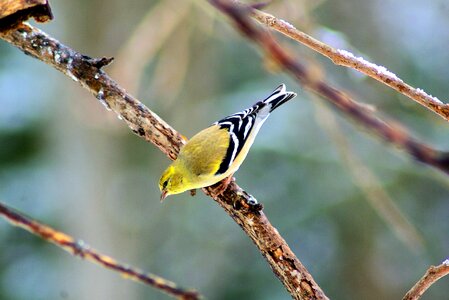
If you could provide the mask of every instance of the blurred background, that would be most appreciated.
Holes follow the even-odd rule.
[[[51,1],[55,18],[51,23],[36,26],[89,57],[114,56],[117,60],[105,70],[124,87],[185,136],[189,137],[218,119],[247,107],[266,95],[283,81],[290,90],[298,92],[298,97],[276,111],[264,125],[247,159],[236,175],[237,182],[264,204],[266,214],[329,297],[336,299],[400,299],[431,264],[438,264],[449,256],[449,177],[414,161],[406,154],[384,143],[331,109],[323,101],[308,93],[261,56],[257,49],[234,30],[228,21],[205,1],[92,0],[76,1]],[[185,287],[197,288],[207,299],[290,299],[288,294],[250,240],[214,201],[200,193],[193,198],[187,193],[171,197],[159,204],[158,178],[169,161],[157,148],[134,135],[124,123],[75,82],[48,66],[24,54],[5,42],[0,40],[0,200],[36,219],[83,240],[93,247],[122,261],[165,277]],[[336,0],[332,1],[287,0],[275,1],[264,10],[286,20],[315,37],[386,67],[410,84],[447,101],[449,70],[449,5],[447,1],[389,0],[380,1]],[[71,256],[52,245],[0,220],[0,299],[170,299],[156,290],[124,279],[117,274]],[[336,66],[305,47],[276,34],[280,41],[303,62],[325,76],[329,82],[361,101],[376,107],[379,114],[401,122],[418,138],[440,149],[449,149],[449,124],[438,116],[392,90],[351,70]],[[443,278],[426,293],[422,299],[448,299],[449,278]]]

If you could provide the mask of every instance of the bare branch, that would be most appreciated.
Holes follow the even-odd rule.
[[[50,37],[38,29],[27,24],[22,24],[13,30],[11,30],[0,33],[0,37],[16,46],[26,53],[54,67],[80,84],[94,94],[97,98],[107,109],[111,109],[118,114],[119,117],[123,119],[132,130],[136,134],[148,141],[152,142],[171,159],[175,159],[180,148],[184,142],[182,136],[173,129],[158,116],[133,97],[120,87],[98,67],[95,59],[85,56],[62,44],[58,41]]]
[[[256,26],[251,20],[249,16],[253,9],[247,6],[240,5],[232,1],[218,0],[210,0],[210,2],[230,17],[241,32],[250,39],[259,44],[259,45],[266,55],[275,61],[287,72],[306,88],[319,95],[356,121],[386,141],[391,143],[403,149],[416,159],[421,162],[434,167],[449,175],[449,157],[447,153],[434,149],[412,137],[404,128],[395,122],[391,121],[386,122],[376,117],[371,110],[367,110],[366,105],[359,104],[341,91],[331,86],[319,78],[316,78],[315,74],[290,55],[287,51],[280,47],[274,38],[266,31]]]
[[[19,48],[25,53],[34,57],[57,69],[79,83],[93,94],[109,109],[113,110],[118,116],[124,120],[134,133],[155,145],[171,159],[175,159],[180,148],[185,141],[182,136],[159,117],[136,99],[127,93],[104,72],[91,63],[92,59],[83,55],[64,45],[33,26],[22,24],[16,28],[0,33],[0,37]],[[306,269],[291,250],[286,242],[279,233],[271,224],[261,209],[261,205],[248,205],[255,199],[244,191],[236,184],[232,182],[221,196],[213,196],[210,188],[203,189],[207,195],[211,196],[223,208],[254,242],[270,265],[273,271],[290,293],[294,299],[327,299],[323,292]]]
[[[36,221],[9,207],[5,204],[0,202],[0,214],[9,222],[13,225],[20,227],[54,244],[73,255],[92,262],[108,269],[118,272],[126,278],[149,285],[170,295],[179,299],[188,300],[193,300],[200,299],[198,292],[191,290],[187,290],[179,287],[174,283],[156,275],[142,272],[142,271],[128,266],[118,262],[112,258],[96,251],[80,240],[76,240],[72,237]]]
[[[409,98],[426,107],[449,122],[449,105],[442,102],[437,98],[428,94],[421,89],[413,87],[405,82],[392,72],[388,71],[385,67],[377,65],[366,60],[361,57],[356,57],[351,53],[345,50],[336,49],[314,38],[299,30],[289,23],[272,15],[258,10],[254,9],[250,12],[252,17],[261,23],[281,33],[323,55],[330,59],[333,63],[360,71],[360,72],[381,82]]]
[[[419,299],[430,286],[443,277],[449,274],[449,259],[447,259],[437,266],[432,266],[427,270],[425,274],[407,293],[402,300],[415,300]]]

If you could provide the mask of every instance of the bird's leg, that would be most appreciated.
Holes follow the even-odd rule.
[[[257,201],[253,196],[249,194],[244,191],[242,191],[246,196],[243,201],[237,201],[233,204],[234,208],[239,210],[242,209],[254,212],[259,212],[263,210],[263,205],[257,202]],[[227,188],[230,183],[235,180],[232,174],[227,177],[219,182],[209,187],[211,191],[212,196],[215,197],[220,196]]]
[[[232,174],[227,177],[219,182],[211,186],[211,191],[213,196],[218,196],[222,194],[227,188],[230,183],[236,179],[232,176],[234,175]]]
[[[190,189],[190,194],[192,197],[196,195],[196,189],[192,189],[191,191]]]

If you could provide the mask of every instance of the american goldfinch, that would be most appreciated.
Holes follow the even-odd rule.
[[[296,96],[295,92],[287,92],[285,85],[281,84],[265,99],[256,103],[251,107],[227,117],[214,123],[209,127],[201,131],[194,136],[181,148],[177,158],[163,173],[159,182],[159,187],[161,191],[161,202],[169,195],[181,193],[188,190],[210,186],[226,178],[231,178],[233,173],[237,171],[244,160],[260,128],[274,109]]]

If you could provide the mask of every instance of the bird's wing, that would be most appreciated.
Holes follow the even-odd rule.
[[[188,169],[190,170],[193,176],[214,176],[227,152],[229,145],[230,136],[227,130],[223,129],[216,125],[212,125],[198,133],[188,141],[188,142],[181,150],[179,156]]]
[[[226,172],[229,168],[235,159],[241,151],[255,125],[257,116],[256,111],[256,105],[241,112],[234,114],[223,119],[215,123],[219,127],[227,130],[229,134],[229,145],[226,154],[223,159],[216,173],[217,174],[222,174]]]
[[[217,171],[216,174],[224,174],[241,154],[243,156],[237,161],[243,161],[259,129],[270,113],[276,108],[282,104],[293,98],[296,94],[291,92],[287,92],[284,84],[282,84],[263,100],[256,103],[251,107],[222,119],[213,124],[217,125],[221,128],[225,129],[229,132],[230,138],[229,145],[226,154]]]

